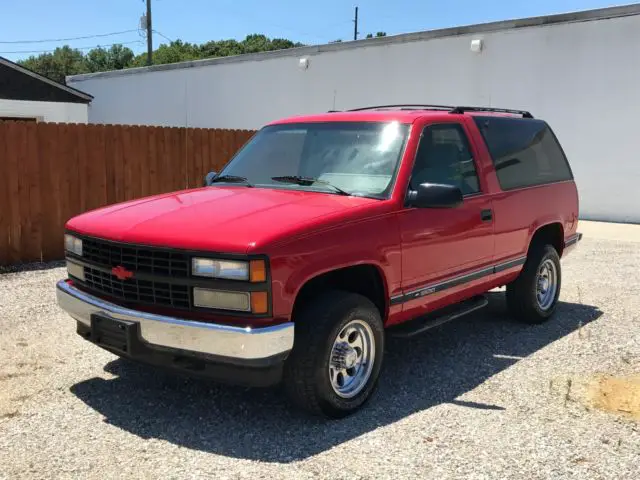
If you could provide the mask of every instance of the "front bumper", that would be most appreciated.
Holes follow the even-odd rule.
[[[281,365],[293,347],[294,337],[294,326],[292,322],[263,328],[239,327],[200,322],[148,313],[122,307],[83,292],[63,280],[57,283],[57,303],[78,322],[78,332],[85,338],[115,353],[149,363],[164,363],[172,358],[182,360],[186,358],[208,365],[218,367],[226,365],[237,367],[262,369]],[[101,342],[92,331],[95,327],[96,318],[115,320],[132,332],[128,341],[130,348],[116,348],[108,342]],[[151,361],[162,357],[162,362]],[[240,381],[238,383],[256,383]]]

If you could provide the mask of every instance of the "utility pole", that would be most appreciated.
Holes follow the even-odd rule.
[[[353,21],[354,23],[354,41],[357,40],[358,34],[358,8],[356,5],[355,10],[355,16]]]
[[[151,5],[151,0],[146,0],[146,22],[147,44],[147,65],[151,66],[153,62],[152,55],[153,50],[152,39],[152,28]]]

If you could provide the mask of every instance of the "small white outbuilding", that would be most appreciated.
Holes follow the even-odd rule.
[[[0,120],[75,123],[88,123],[88,107],[93,98],[91,95],[71,87],[61,84],[23,67],[0,56]]]

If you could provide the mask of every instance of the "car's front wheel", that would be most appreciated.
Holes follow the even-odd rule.
[[[344,417],[359,409],[372,395],[376,386],[382,363],[384,347],[384,330],[379,311],[369,299],[360,295],[341,291],[332,291],[321,295],[304,307],[295,321],[296,329],[294,348],[285,365],[285,387],[291,399],[300,407],[312,413],[334,418]]]

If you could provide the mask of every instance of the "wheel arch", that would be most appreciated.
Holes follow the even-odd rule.
[[[539,226],[533,233],[530,240],[527,252],[527,257],[532,249],[540,245],[548,244],[553,246],[561,258],[565,246],[564,237],[564,228],[562,222],[558,221],[553,221]]]
[[[379,310],[383,323],[386,323],[390,306],[387,280],[383,270],[380,266],[373,263],[363,262],[334,268],[317,274],[306,279],[295,293],[291,317],[295,321],[297,312],[307,303],[320,294],[329,290],[341,290],[359,294],[369,299]]]

